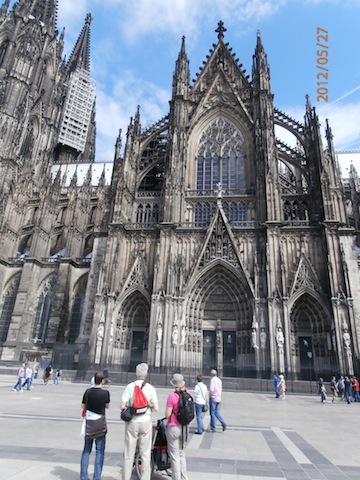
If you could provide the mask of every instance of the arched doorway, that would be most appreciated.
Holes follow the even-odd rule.
[[[117,324],[117,329],[123,332],[127,332],[126,341],[119,347],[121,348],[128,349],[128,371],[134,371],[137,364],[147,360],[148,341],[149,331],[149,303],[142,293],[137,290],[125,299],[121,313],[122,325]]]
[[[334,341],[335,337],[329,312],[312,295],[305,293],[295,303],[291,311],[291,328],[292,342],[295,347],[293,352],[295,364],[295,374],[299,380],[316,380],[319,376],[328,377],[338,371],[337,359]]]
[[[201,349],[199,353],[200,367],[204,375],[209,375],[212,368],[217,369],[220,374],[225,377],[246,376],[253,376],[255,369],[255,359],[253,350],[251,346],[251,326],[253,314],[252,299],[245,277],[237,274],[232,266],[223,260],[217,260],[203,275],[197,282],[192,292],[188,306],[189,332],[199,336],[201,341]]]

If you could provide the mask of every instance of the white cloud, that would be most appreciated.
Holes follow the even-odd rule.
[[[325,119],[329,119],[329,124],[332,130],[334,137],[335,150],[347,150],[355,148],[360,149],[360,102],[344,103],[339,102],[335,104],[326,104],[316,108],[322,124],[325,127]]]
[[[321,125],[320,130],[325,146],[325,133],[326,119],[328,119],[333,135],[333,139],[335,150],[339,151],[341,150],[360,149],[360,101],[351,103],[340,102],[333,104],[322,104],[316,107],[316,111]],[[305,105],[303,106],[296,106],[280,108],[284,112],[301,123],[304,123]],[[276,128],[276,135],[286,143],[291,146],[295,146],[296,144],[294,136],[283,129]]]
[[[259,21],[272,15],[286,4],[288,0],[279,0],[275,2],[268,0],[165,0],[135,0],[131,2],[124,0],[119,0],[119,4],[123,6],[125,15],[120,19],[121,29],[127,39],[132,42],[149,33],[156,34],[170,33],[174,35],[181,35],[186,31],[188,36],[196,36],[205,20],[217,21],[221,19],[225,21],[231,19],[245,24],[251,20]]]
[[[58,4],[58,24],[61,29],[64,25],[69,30],[73,28],[73,26],[78,26],[75,28],[78,28],[79,21],[81,21],[81,19],[85,19],[86,13],[90,12],[89,7],[89,0],[76,0],[76,8],[74,8],[74,0],[61,0]]]
[[[168,113],[168,103],[171,93],[151,83],[135,77],[131,72],[123,72],[122,78],[117,80],[114,85],[112,93],[110,95],[99,88],[97,94],[97,107],[96,112],[97,134],[96,157],[97,161],[108,161],[113,159],[115,142],[120,128],[122,131],[123,147],[125,142],[127,129],[130,121],[130,117],[134,117],[137,110],[137,106],[140,105],[140,120],[143,130],[154,123],[159,120]]]

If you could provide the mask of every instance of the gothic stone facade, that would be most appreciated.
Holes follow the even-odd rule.
[[[63,104],[50,94],[53,118],[35,103],[31,80],[25,93],[16,88],[18,77],[5,68],[2,77],[1,130],[7,117],[14,137],[1,135],[1,186],[3,193],[0,214],[0,349],[2,361],[18,361],[41,352],[60,366],[82,369],[105,366],[115,371],[132,370],[138,361],[147,361],[154,372],[176,371],[207,374],[215,366],[223,377],[266,376],[282,371],[290,378],[301,379],[341,372],[353,374],[359,366],[360,315],[359,272],[355,248],[358,229],[358,183],[355,171],[346,191],[337,166],[330,127],[326,124],[326,144],[323,148],[318,117],[307,98],[302,124],[275,108],[267,58],[258,32],[250,80],[224,39],[225,29],[221,21],[216,32],[218,37],[195,81],[191,82],[184,38],[175,66],[169,112],[149,129],[142,130],[139,109],[130,121],[123,154],[118,137],[110,186],[103,175],[94,187],[90,170],[81,187],[75,174],[67,187],[59,172],[53,179],[50,170],[60,162],[56,131]],[[275,124],[286,129],[297,138],[297,148],[290,148],[275,137]],[[40,124],[29,145],[13,140],[27,128],[32,117]],[[52,76],[53,94],[62,84],[49,69],[43,74]],[[25,117],[16,114],[16,107],[24,103],[28,113]],[[0,29],[0,45],[7,41],[3,25]],[[22,144],[25,160],[18,159]]]

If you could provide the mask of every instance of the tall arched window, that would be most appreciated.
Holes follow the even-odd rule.
[[[5,293],[2,299],[0,318],[0,343],[6,342],[8,332],[15,303],[18,288],[20,280],[20,275],[17,275],[11,282],[8,288],[6,288]]]
[[[221,117],[219,117],[210,124],[203,132],[200,140],[197,158],[197,191],[212,190],[216,190],[219,182],[221,183],[222,189],[235,193],[245,188],[244,156],[243,149],[244,138],[241,133],[233,124]]]
[[[48,278],[43,287],[41,293],[39,297],[38,302],[32,334],[32,339],[35,343],[39,342],[43,343],[46,338],[48,324],[50,316],[51,306],[54,295],[54,289],[56,282],[55,276],[51,276],[53,277]]]
[[[87,274],[78,284],[74,298],[71,312],[71,316],[69,328],[68,343],[70,344],[74,344],[78,336],[80,328],[82,314],[84,303],[88,276],[87,278]]]

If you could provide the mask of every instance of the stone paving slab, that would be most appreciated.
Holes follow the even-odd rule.
[[[318,395],[309,396],[290,395],[283,401],[267,393],[229,392],[223,393],[222,414],[227,424],[227,429],[224,433],[219,425],[216,434],[192,435],[196,428],[195,422],[191,427],[186,453],[189,479],[205,480],[331,480],[360,479],[360,453],[358,443],[360,428],[360,402],[349,405],[343,402],[321,404]],[[80,409],[82,394],[88,385],[64,382],[57,386],[52,384],[45,386],[37,379],[32,390],[21,392],[11,391],[16,379],[10,376],[0,375],[0,412],[1,424],[0,447],[0,480],[79,480],[79,465],[83,442],[80,432],[81,426]],[[119,405],[124,386],[111,384],[110,388],[111,406],[107,413],[108,430],[105,460],[102,480],[120,480],[124,432],[124,424],[119,418]],[[160,414],[153,416],[154,421],[162,416],[165,409],[166,398],[171,389],[158,388]],[[156,472],[153,480],[167,479],[167,475]],[[209,414],[204,417],[206,426],[209,422]],[[95,457],[92,453],[90,465]]]

